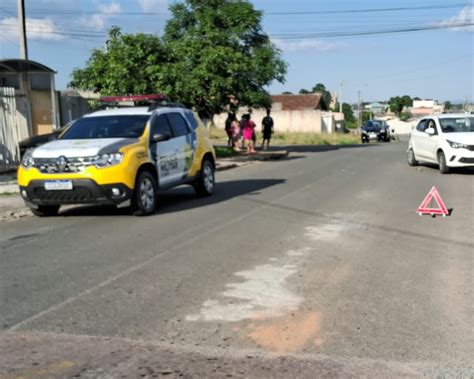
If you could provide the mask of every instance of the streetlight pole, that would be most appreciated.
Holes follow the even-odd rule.
[[[361,126],[362,117],[361,102],[361,92],[359,89],[358,94],[358,108],[359,112],[358,117],[358,127],[360,130]]]
[[[341,82],[340,92],[339,109],[339,113],[343,114],[343,93],[344,85],[344,81]]]
[[[23,59],[28,59],[28,52],[26,32],[25,11],[25,7],[24,0],[17,0],[18,10],[18,18],[20,45],[20,57]]]

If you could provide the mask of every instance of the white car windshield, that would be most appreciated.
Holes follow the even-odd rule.
[[[455,133],[470,132],[474,132],[474,117],[460,117],[458,118],[440,118],[440,123],[443,133]]]

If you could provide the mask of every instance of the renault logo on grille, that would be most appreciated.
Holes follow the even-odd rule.
[[[63,173],[66,167],[68,162],[67,161],[66,157],[62,156],[61,156],[57,159],[57,163],[58,171]]]

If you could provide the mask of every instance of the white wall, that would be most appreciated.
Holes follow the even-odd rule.
[[[323,132],[322,113],[318,110],[282,111],[284,110],[272,110],[271,115],[274,121],[274,128],[276,133],[299,132],[310,132],[319,133]],[[257,124],[257,130],[261,130],[262,125],[261,124],[262,120],[266,115],[266,110],[253,110],[251,119]],[[227,112],[214,116],[214,122],[217,127],[223,129],[225,126],[225,121],[227,117]],[[237,116],[239,120],[246,112],[239,112]]]
[[[404,122],[397,118],[392,118],[394,119],[387,119],[386,121],[389,126],[391,131],[392,131],[393,129],[395,134],[404,135],[410,134],[412,129],[417,125],[418,121],[412,121]]]
[[[429,108],[434,108],[437,104],[438,103],[434,100],[413,100],[413,108],[420,108],[424,107]]]

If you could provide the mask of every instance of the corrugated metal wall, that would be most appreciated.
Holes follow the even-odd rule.
[[[18,142],[30,136],[31,130],[31,109],[27,99],[23,96],[17,95],[14,88],[0,87],[0,173],[14,169],[20,162],[20,155],[18,146]]]
[[[91,112],[91,108],[87,100],[77,95],[65,93],[61,93],[59,102],[60,106],[61,126],[65,125],[69,122],[76,119],[81,117],[86,114]]]

